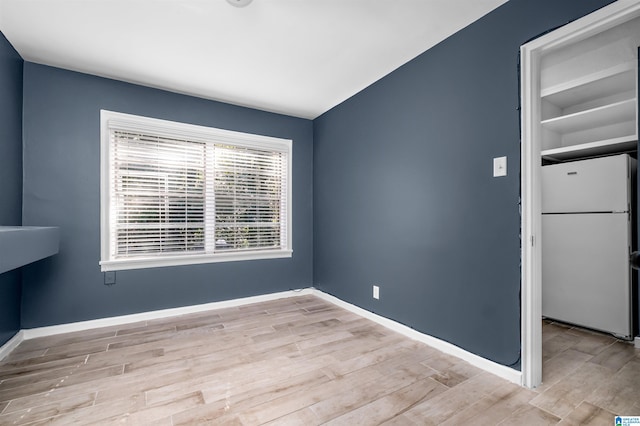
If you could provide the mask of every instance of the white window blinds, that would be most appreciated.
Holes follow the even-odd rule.
[[[112,214],[111,233],[113,257],[123,257],[161,253],[197,252],[204,250],[206,194],[205,188],[206,156],[205,144],[137,133],[111,130],[112,163],[111,168],[111,186]]]
[[[250,249],[268,249],[286,247],[286,222],[281,219],[287,216],[286,190],[287,186],[286,165],[286,156],[280,152],[272,152],[235,146],[215,145],[214,151],[215,161],[214,173],[215,209],[215,226],[216,246],[235,250]]]
[[[111,270],[231,260],[290,256],[291,141],[102,111],[102,192],[102,270]]]

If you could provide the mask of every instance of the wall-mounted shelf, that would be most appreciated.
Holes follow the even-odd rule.
[[[0,274],[8,271],[56,254],[59,250],[59,227],[6,226],[0,226]]]

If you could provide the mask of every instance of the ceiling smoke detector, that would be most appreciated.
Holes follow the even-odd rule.
[[[236,7],[240,7],[238,8],[244,7],[248,5],[253,1],[251,0],[227,0],[228,3]]]

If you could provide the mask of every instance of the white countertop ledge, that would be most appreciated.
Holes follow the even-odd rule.
[[[0,226],[0,274],[56,254],[59,250],[59,227],[17,226]]]

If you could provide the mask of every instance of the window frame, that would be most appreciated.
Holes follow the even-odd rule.
[[[292,257],[292,203],[292,140],[171,121],[105,110],[100,110],[100,117],[100,195],[101,257],[99,263],[102,271],[112,271],[223,262],[267,259],[288,258]],[[287,161],[286,170],[286,235],[284,239],[286,246],[274,249],[263,249],[224,252],[175,254],[160,253],[126,258],[116,258],[112,256],[111,225],[112,210],[110,185],[111,181],[111,167],[112,157],[110,139],[110,133],[112,129],[160,134],[166,137],[176,137],[213,146],[220,143],[262,150],[271,150],[285,153]]]

